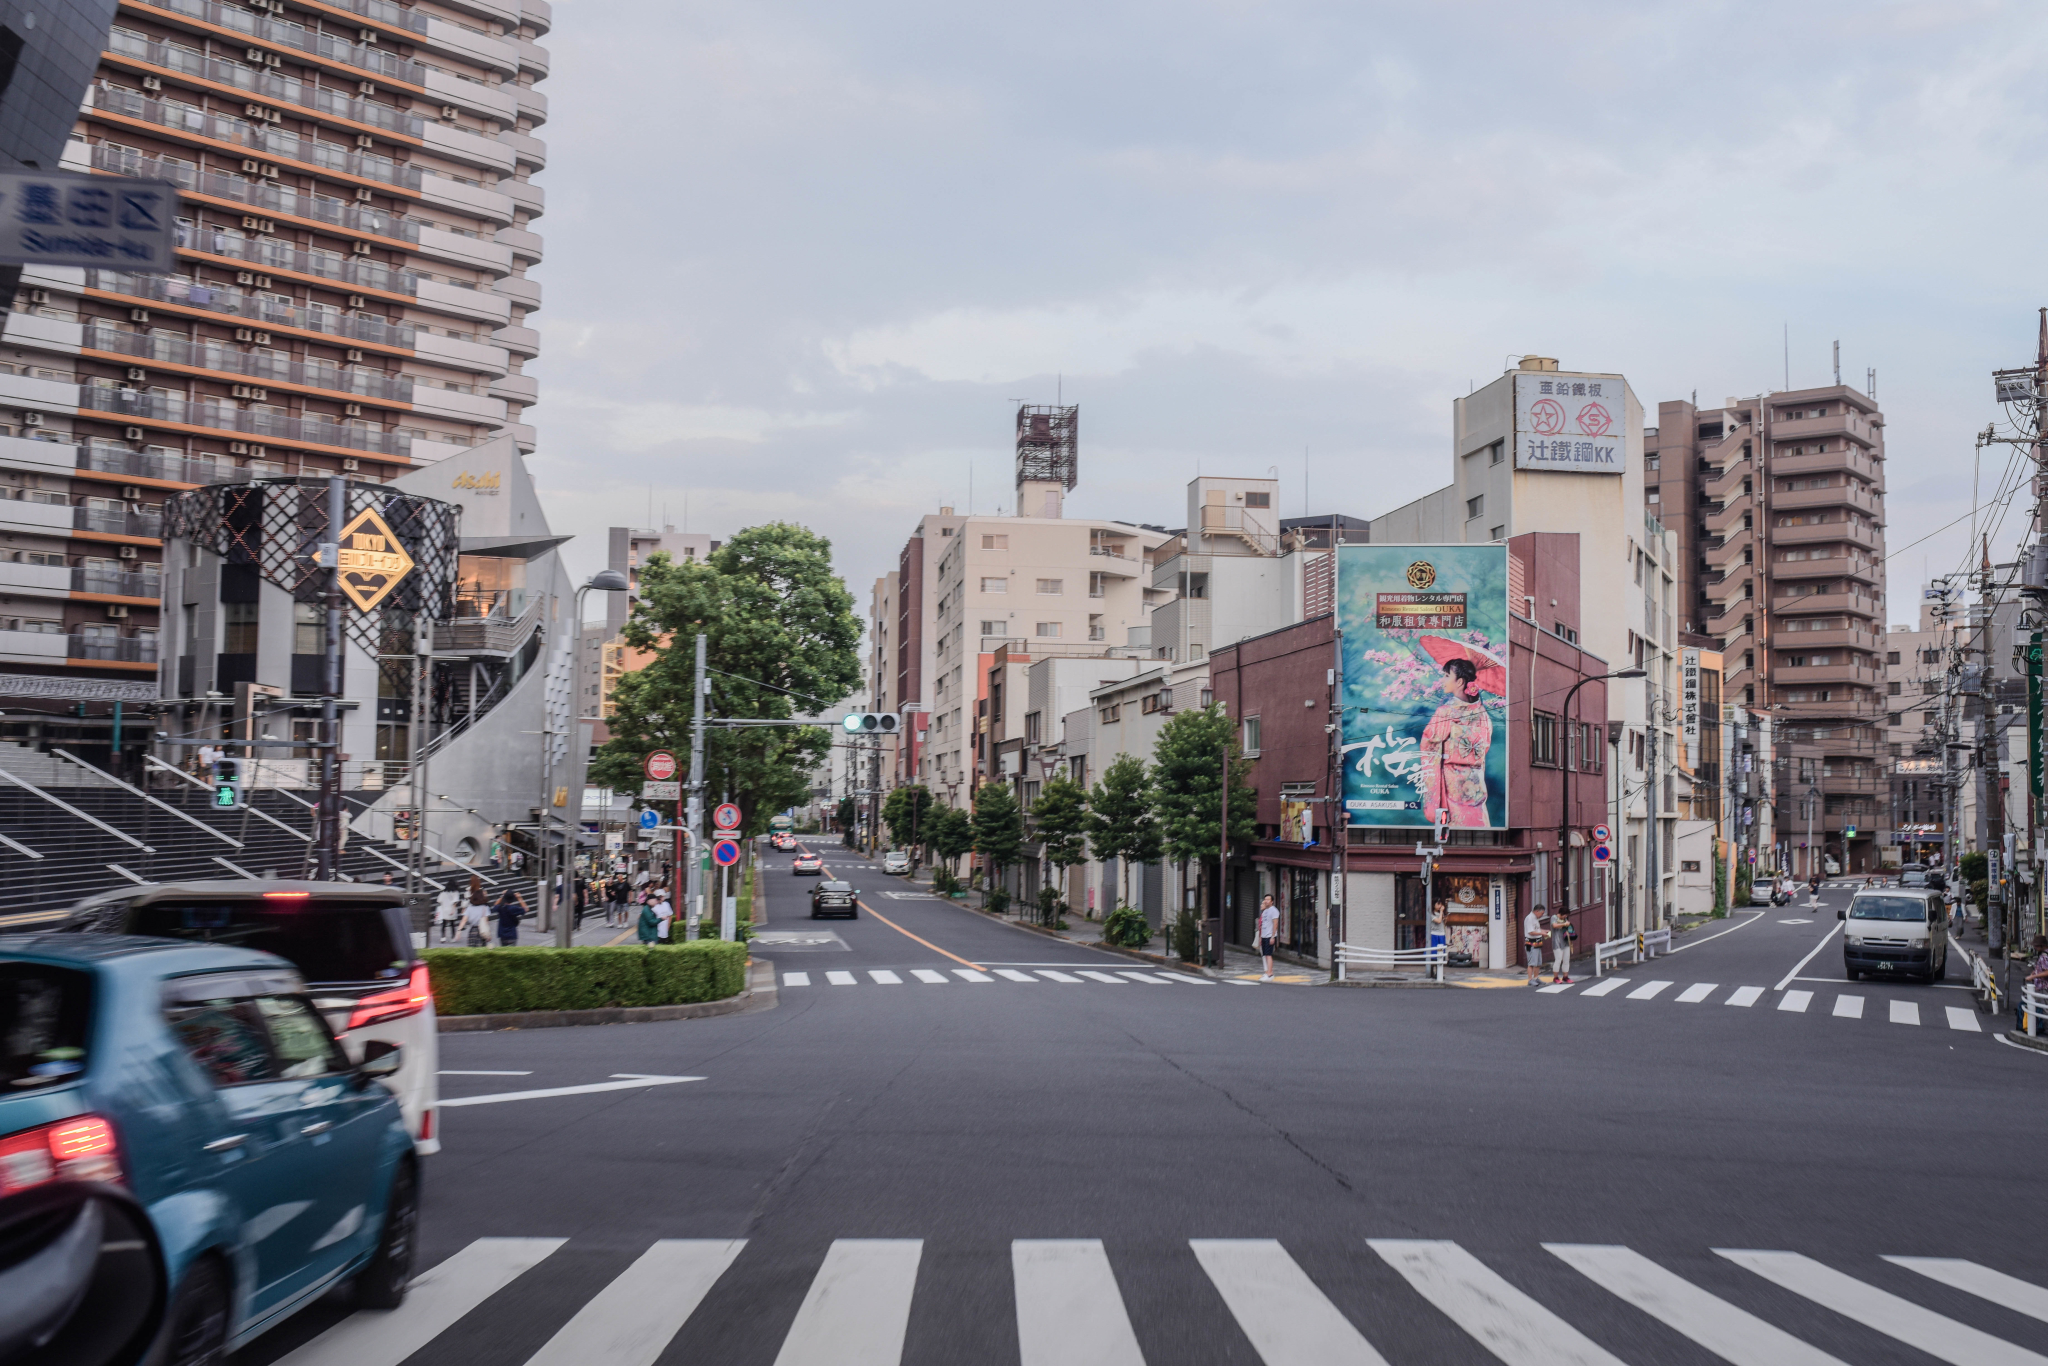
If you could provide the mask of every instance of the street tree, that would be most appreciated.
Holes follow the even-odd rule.
[[[1019,861],[1023,852],[1024,833],[1020,805],[1008,784],[989,781],[976,794],[973,818],[974,848],[988,866],[991,903],[999,909],[1008,902],[1007,889],[1001,885],[1004,870]]]
[[[858,649],[862,629],[852,595],[832,569],[829,541],[797,525],[774,523],[742,530],[705,560],[675,561],[665,553],[654,554],[641,569],[638,600],[621,634],[625,644],[653,655],[646,666],[621,676],[613,691],[612,738],[598,752],[589,770],[592,782],[629,790],[638,786],[644,756],[658,747],[685,754],[691,740],[696,634],[706,634],[709,689],[705,711],[710,717],[783,719],[833,708],[857,687],[863,674]],[[824,727],[707,728],[705,779],[710,800],[730,794],[743,813],[743,833],[757,834],[774,813],[810,800],[810,775],[827,755],[834,736]]]
[[[1054,776],[1045,782],[1040,795],[1031,808],[1032,827],[1048,862],[1059,870],[1058,886],[1063,894],[1067,884],[1067,871],[1087,858],[1088,793],[1085,787],[1064,776]]]
[[[1184,886],[1187,862],[1198,859],[1205,868],[1214,859],[1221,875],[1219,847],[1222,830],[1226,756],[1229,776],[1229,837],[1249,840],[1255,833],[1257,793],[1245,779],[1248,764],[1239,747],[1234,723],[1217,703],[1208,706],[1178,712],[1163,725],[1155,742],[1151,789],[1153,811],[1158,821],[1163,852],[1181,866]]]
[[[929,832],[925,837],[936,857],[945,861],[949,875],[957,877],[957,860],[975,848],[975,833],[973,821],[968,812],[958,808],[946,807],[932,813]]]
[[[1142,759],[1128,753],[1117,756],[1090,793],[1088,835],[1094,857],[1100,861],[1118,860],[1121,874],[1120,905],[1130,905],[1130,868],[1155,861],[1161,857],[1160,830],[1154,815],[1149,775]]]
[[[905,848],[929,841],[931,816],[934,802],[931,792],[920,783],[895,788],[885,801],[882,816],[889,828],[892,845]]]

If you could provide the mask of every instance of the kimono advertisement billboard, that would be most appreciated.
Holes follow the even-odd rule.
[[[1506,713],[1509,698],[1507,548],[1499,544],[1436,546],[1361,545],[1339,547],[1336,594],[1343,653],[1343,800],[1351,826],[1426,827],[1441,821],[1453,828],[1502,829],[1508,826]]]

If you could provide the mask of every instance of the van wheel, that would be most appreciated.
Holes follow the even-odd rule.
[[[396,1309],[405,1299],[411,1277],[416,1244],[417,1214],[417,1183],[413,1162],[403,1160],[394,1176],[376,1252],[355,1279],[356,1299],[363,1308]]]
[[[159,1351],[150,1357],[155,1366],[219,1366],[225,1359],[229,1328],[230,1297],[227,1275],[221,1263],[211,1256],[197,1261],[180,1284],[166,1317],[166,1325]]]
[[[1845,974],[1848,981],[1853,982],[1857,981],[1861,976],[1860,972],[1852,968],[1845,969]]]

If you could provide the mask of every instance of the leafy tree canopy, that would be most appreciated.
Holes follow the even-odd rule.
[[[1235,726],[1218,704],[1177,712],[1159,731],[1152,774],[1153,809],[1158,820],[1165,854],[1177,860],[1211,857],[1218,854],[1223,790],[1224,755],[1230,756],[1229,836],[1249,840],[1255,832],[1257,793],[1244,778],[1247,766],[1238,744]]]
[[[975,848],[975,832],[973,820],[966,811],[951,807],[939,809],[932,815],[930,831],[925,837],[938,857],[951,863]]]
[[[1031,811],[1035,833],[1042,845],[1047,859],[1063,870],[1086,860],[1087,854],[1086,838],[1089,826],[1086,788],[1064,776],[1055,776],[1046,782]]]
[[[929,843],[934,799],[929,790],[921,785],[907,785],[893,790],[885,801],[882,814],[894,845],[904,847],[917,843]]]
[[[997,868],[1014,865],[1021,858],[1024,836],[1021,814],[1017,800],[1009,785],[990,781],[977,791],[973,817],[974,847],[986,862]]]

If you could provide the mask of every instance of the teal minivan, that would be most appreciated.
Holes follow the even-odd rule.
[[[244,948],[133,936],[50,932],[0,937],[0,1198],[62,1180],[106,1183],[127,1191],[147,1214],[161,1243],[171,1296],[157,1362],[208,1366],[350,1278],[361,1306],[390,1308],[402,1301],[411,1275],[419,1192],[417,1157],[397,1099],[384,1082],[400,1065],[398,1050],[373,1048],[352,1065],[290,964],[273,955]]]

